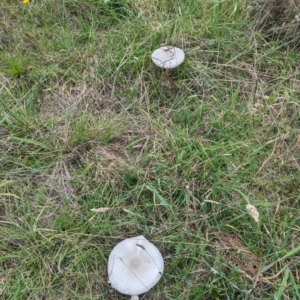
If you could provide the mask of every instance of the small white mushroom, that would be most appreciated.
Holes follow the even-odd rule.
[[[179,48],[171,46],[166,46],[159,48],[154,51],[151,56],[152,61],[159,67],[167,69],[171,69],[175,68],[181,64],[182,64],[185,58],[185,55],[183,51]]]
[[[137,296],[149,291],[160,279],[163,273],[164,267],[164,262],[160,251],[150,242],[143,236],[134,237],[126,239],[116,245],[110,254],[108,262],[108,272],[109,282],[113,288],[119,291],[120,293],[133,296]]]

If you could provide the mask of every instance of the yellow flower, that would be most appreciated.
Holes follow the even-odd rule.
[[[23,4],[28,4],[29,2],[29,0],[23,0]]]

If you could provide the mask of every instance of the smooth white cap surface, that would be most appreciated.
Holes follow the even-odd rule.
[[[184,62],[185,56],[184,51],[179,48],[171,46],[164,46],[154,51],[151,56],[152,61],[158,66],[167,69],[172,69],[178,66]]]
[[[126,239],[115,246],[110,254],[108,264],[108,272],[109,282],[113,288],[119,291],[120,293],[128,295],[137,295],[142,294],[150,290],[161,278],[164,268],[164,262],[160,251],[150,242],[143,236],[140,236]]]

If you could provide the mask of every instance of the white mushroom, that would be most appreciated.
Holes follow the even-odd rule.
[[[139,237],[128,238],[116,245],[110,254],[108,264],[108,272],[109,282],[113,288],[119,291],[120,293],[128,295],[137,296],[150,290],[160,279],[163,273],[164,267],[164,262],[161,254],[157,248],[143,236],[137,236]]]
[[[159,67],[167,69],[171,69],[175,68],[181,64],[182,64],[185,58],[185,55],[183,51],[179,48],[171,46],[166,46],[159,48],[154,51],[151,56],[152,61]]]

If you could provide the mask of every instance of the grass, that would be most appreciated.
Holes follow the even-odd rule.
[[[143,235],[159,248],[165,260],[165,272],[160,282],[143,299],[300,299],[299,260],[300,255],[299,198],[300,103],[299,98],[299,36],[297,17],[299,10],[293,1],[287,1],[284,19],[278,12],[278,1],[264,1],[228,0],[147,1],[43,0],[24,4],[20,1],[1,1],[0,6],[0,163],[0,292],[2,299],[128,299],[112,289],[107,282],[107,262],[109,254],[116,243],[128,237]],[[187,58],[184,65],[174,71],[169,78],[151,62],[150,54],[157,46],[170,44],[183,48]],[[256,224],[245,209],[250,202],[260,212],[260,222]],[[110,207],[105,213],[93,213],[91,208]]]

